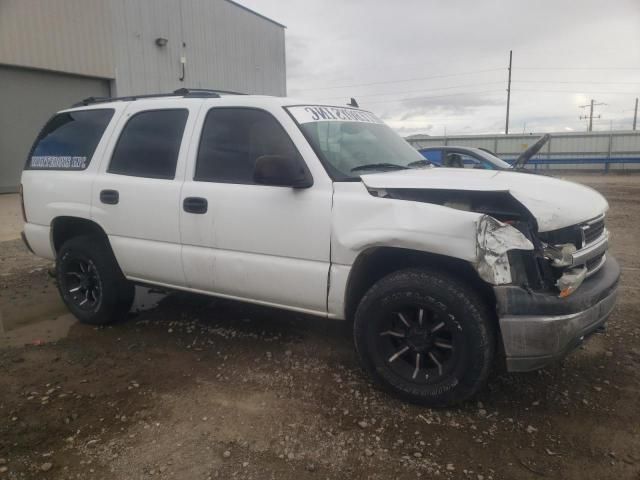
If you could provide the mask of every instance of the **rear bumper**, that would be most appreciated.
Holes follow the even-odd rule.
[[[23,242],[29,251],[33,254],[34,252],[29,243],[27,239],[24,231],[22,231],[20,235]]]
[[[582,284],[575,293],[566,298],[562,299],[553,294],[529,292],[519,287],[507,286],[494,287],[498,304],[499,320],[508,371],[528,371],[537,369],[563,357],[582,343],[586,337],[598,330],[606,321],[614,307],[616,302],[620,269],[614,258],[609,255],[602,268]]]
[[[53,249],[50,235],[51,231],[49,226],[35,224],[26,222],[24,225],[24,230],[21,235],[23,240],[31,252],[40,257],[55,260],[55,253]]]

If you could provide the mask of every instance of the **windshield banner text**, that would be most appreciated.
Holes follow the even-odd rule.
[[[301,124],[313,122],[334,121],[343,121],[381,124],[384,122],[370,112],[353,108],[329,106],[309,105],[311,106],[302,106],[288,107],[289,112],[291,113],[297,122]]]

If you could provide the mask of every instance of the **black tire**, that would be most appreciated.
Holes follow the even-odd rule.
[[[133,303],[135,288],[131,282],[127,281],[119,267],[108,243],[99,236],[88,235],[75,237],[65,242],[59,250],[56,261],[56,276],[59,292],[68,309],[82,322],[93,325],[105,325],[125,318]]]
[[[495,351],[495,323],[485,302],[467,285],[449,275],[425,269],[407,269],[390,274],[373,285],[361,300],[354,318],[354,338],[357,352],[365,369],[379,385],[405,400],[434,407],[451,406],[469,399],[484,385],[492,365]]]

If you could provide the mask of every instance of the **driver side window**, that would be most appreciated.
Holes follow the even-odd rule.
[[[253,175],[256,159],[266,155],[277,155],[294,158],[301,157],[285,130],[271,114],[265,111],[251,108],[221,108],[211,108],[207,114],[202,130],[197,159],[194,180],[201,181],[242,184],[255,184]]]

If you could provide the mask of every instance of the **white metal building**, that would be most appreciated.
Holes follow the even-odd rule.
[[[286,96],[285,40],[284,26],[230,0],[0,0],[0,192],[15,191],[31,143],[48,118],[56,111],[89,96],[120,96],[146,93],[169,92],[181,87],[218,89],[260,94]]]

